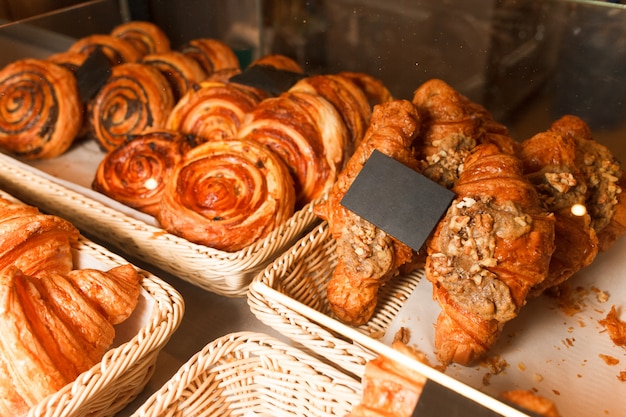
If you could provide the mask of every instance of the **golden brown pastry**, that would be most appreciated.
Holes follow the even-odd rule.
[[[607,250],[618,238],[626,233],[626,197],[622,191],[626,183],[626,176],[619,163],[608,148],[594,140],[591,130],[583,120],[575,116],[567,115],[557,120],[550,126],[549,130],[575,142],[576,146],[576,164],[580,169],[587,182],[588,192],[586,201],[587,209],[591,217],[591,225],[598,237],[598,243],[601,251]]]
[[[172,90],[174,101],[176,103],[191,89],[194,84],[199,83],[206,78],[205,72],[196,61],[180,52],[176,51],[166,51],[168,52],[155,53],[144,56],[141,60],[141,62],[155,67],[163,74],[168,81]]]
[[[530,390],[517,389],[502,393],[501,396],[504,400],[517,405],[525,409],[546,417],[560,417],[561,415],[553,402],[541,396]]]
[[[302,91],[320,95],[333,104],[339,113],[350,134],[350,145],[349,154],[351,154],[362,138],[368,125],[371,114],[371,109],[367,98],[362,90],[349,79],[338,75],[329,74],[327,75],[316,75],[305,78],[299,81],[291,87],[289,91]]]
[[[327,287],[327,296],[329,305],[336,316],[343,321],[355,325],[363,324],[370,319],[377,304],[379,288],[388,280],[399,273],[399,268],[412,260],[414,254],[410,247],[402,243],[367,221],[361,218],[341,205],[341,200],[373,151],[377,150],[416,170],[418,162],[411,149],[411,145],[419,131],[420,123],[419,114],[413,105],[405,100],[394,100],[375,107],[369,127],[361,143],[347,163],[330,192],[327,200],[315,207],[315,214],[328,221],[331,234],[336,241],[337,264]]]
[[[368,74],[360,72],[348,71],[342,71],[337,74],[350,80],[358,86],[365,94],[372,108],[376,105],[392,100],[393,96],[381,80]]]
[[[197,85],[177,102],[169,116],[165,126],[169,129],[196,136],[205,140],[220,140],[236,137],[245,115],[253,110],[261,101],[263,97],[256,94],[256,91],[237,84],[205,81]]]
[[[254,141],[232,139],[206,142],[188,151],[182,163],[178,165],[165,189],[157,219],[165,230],[195,243],[230,252],[238,251],[267,236],[270,232],[283,223],[293,214],[295,197],[293,182],[283,161],[266,147]]]
[[[67,68],[46,60],[25,59],[12,62],[0,71],[0,147],[13,154],[28,159],[52,158],[62,154],[70,147],[82,126],[83,114],[83,106],[80,100],[76,80],[72,72]]]
[[[421,170],[423,174],[432,180],[447,188],[451,188],[454,184],[463,168],[463,161],[476,145],[482,143],[495,143],[504,151],[512,154],[516,152],[516,142],[508,136],[508,131],[506,127],[494,121],[487,111],[481,106],[471,101],[443,81],[435,78],[422,84],[415,92],[412,100],[423,118],[422,131],[415,145],[418,152],[418,156],[422,163]]]
[[[136,63],[126,63],[113,67],[110,77],[89,105],[89,120],[90,134],[104,150],[111,151],[123,143],[129,135],[138,134],[149,129],[157,129],[165,127],[166,122],[174,105],[172,92],[166,78],[156,69],[146,64]]]
[[[270,55],[265,55],[255,60],[249,65],[250,67],[257,66],[269,66],[280,70],[289,71],[302,74],[304,71],[302,67],[296,61],[289,57],[284,55],[278,54],[268,54]]]
[[[162,193],[169,178],[176,165],[181,159],[180,148],[178,144],[182,135],[178,132],[163,130],[156,130],[131,136],[129,140],[107,153],[101,161],[97,169],[92,185],[94,190],[106,195],[119,202],[150,215],[155,216],[159,208]]]
[[[457,196],[435,230],[429,243],[425,270],[427,279],[433,284],[433,293],[442,310],[437,321],[435,331],[435,346],[438,359],[445,364],[453,362],[465,365],[471,364],[484,355],[496,341],[505,323],[515,317],[526,302],[529,291],[546,279],[551,256],[554,250],[554,217],[541,207],[535,188],[523,175],[521,161],[514,156],[503,153],[494,144],[483,144],[475,147],[472,152],[464,161],[464,168],[453,189]]]
[[[303,92],[285,92],[279,96],[265,99],[251,112],[247,114],[238,133],[238,137],[250,139],[267,146],[283,159],[292,174],[296,190],[296,207],[300,208],[309,202],[321,197],[332,186],[345,162],[349,144],[348,132],[340,115],[332,104],[319,95]]]
[[[89,54],[78,52],[63,51],[49,56],[45,59],[65,67],[69,69],[75,74],[78,68],[83,65]]]
[[[575,214],[571,209],[576,206],[585,207],[588,190],[587,182],[578,165],[576,155],[577,146],[573,139],[549,131],[540,133],[522,143],[519,155],[523,163],[525,176],[535,187],[544,208],[555,215],[555,250],[551,258],[548,276],[545,280],[533,288],[532,294],[539,294],[546,289],[562,283],[594,260],[598,252],[598,241],[595,231],[591,226],[591,215],[587,212]]]
[[[146,21],[130,21],[118,25],[111,31],[111,35],[127,41],[132,44],[142,57],[149,54],[162,53],[170,50],[170,40],[162,29],[154,23]]]
[[[222,70],[239,69],[240,67],[239,61],[233,50],[225,43],[216,39],[202,38],[191,40],[180,48],[181,52],[197,61],[208,76],[214,73]]]
[[[68,48],[68,52],[81,53],[89,55],[97,49],[101,50],[104,55],[108,58],[110,65],[114,66],[124,63],[136,62],[142,56],[141,52],[137,50],[133,44],[125,40],[118,37],[106,34],[94,34],[79,39]]]

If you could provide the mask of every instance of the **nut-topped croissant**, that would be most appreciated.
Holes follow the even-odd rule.
[[[515,156],[503,153],[494,144],[483,144],[476,147],[464,162],[464,169],[452,190],[458,195],[436,228],[428,246],[428,255],[425,268],[427,278],[433,285],[433,293],[442,310],[436,323],[435,342],[437,356],[444,363],[470,364],[485,354],[497,339],[505,323],[515,317],[525,303],[529,290],[546,279],[551,256],[554,250],[554,216],[541,207],[535,188],[523,175],[521,162]]]

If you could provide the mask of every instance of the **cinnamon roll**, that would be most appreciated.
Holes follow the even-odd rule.
[[[347,129],[340,115],[333,105],[320,95],[299,91],[285,92],[277,97],[265,99],[251,112],[247,115],[237,136],[254,140],[267,146],[283,158],[293,176],[296,189],[296,207],[301,207],[311,201],[320,197],[332,186],[344,164],[349,147],[349,138]]]
[[[266,55],[259,58],[250,63],[250,66],[268,66],[272,67],[276,69],[298,73],[303,74],[304,72],[303,68],[297,62],[291,58],[287,56],[279,54],[269,54],[271,55]]]
[[[70,69],[72,73],[76,73],[77,69],[81,67],[87,58],[88,54],[80,52],[76,52],[64,51],[51,55],[46,58],[47,60],[55,63]]]
[[[171,87],[175,104],[189,91],[194,83],[199,83],[206,78],[205,72],[196,61],[180,52],[176,51],[167,51],[169,52],[156,53],[147,55],[142,58],[141,62],[153,66],[161,72],[167,79]]]
[[[0,147],[18,156],[30,159],[53,158],[65,152],[70,146],[81,128],[83,117],[83,106],[80,100],[76,79],[70,70],[47,60],[26,59],[13,62],[0,71]]]
[[[292,180],[282,160],[268,148],[254,141],[233,139],[207,142],[189,151],[173,173],[165,189],[157,219],[165,230],[193,242],[228,252],[241,250],[266,236],[290,217],[294,210],[295,193]]]
[[[90,135],[95,138],[104,150],[109,151],[114,149],[125,141],[128,135],[137,134],[151,128],[156,129],[164,127],[168,117],[174,105],[172,93],[167,80],[158,70],[148,65],[139,63],[127,63],[113,67],[109,79],[89,105],[89,113]]]
[[[180,48],[181,52],[191,57],[199,63],[208,76],[218,71],[227,69],[240,68],[238,59],[233,50],[225,43],[216,39],[201,38],[191,40]]]
[[[166,125],[168,129],[194,135],[205,140],[218,140],[232,138],[236,136],[245,114],[251,112],[261,101],[262,97],[256,94],[254,90],[234,83],[204,82],[197,85],[180,99],[174,107],[168,118]]]
[[[99,48],[108,59],[111,65],[118,65],[123,63],[134,62],[141,58],[141,53],[137,50],[133,44],[123,39],[111,35],[101,34],[94,34],[79,39],[68,48],[68,52],[74,52],[83,53],[88,55]]]
[[[141,56],[156,53],[162,53],[170,50],[170,40],[162,29],[154,23],[146,21],[129,21],[121,24],[115,27],[110,33],[112,36],[120,38],[129,42],[138,50]]]
[[[131,136],[128,141],[107,153],[98,166],[92,185],[93,189],[114,199],[130,207],[154,216],[158,209],[165,184],[174,168],[181,158],[177,143],[181,135],[176,132],[157,130],[146,133]]]

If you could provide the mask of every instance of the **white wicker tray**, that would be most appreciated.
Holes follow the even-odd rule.
[[[300,350],[264,334],[248,332],[228,334],[213,341],[189,360],[160,390],[156,392],[134,413],[133,417],[148,416],[206,417],[211,416],[229,417],[234,416],[259,417],[280,416],[322,417],[345,416],[361,399],[361,384],[359,380],[347,375]]]
[[[435,378],[447,379],[447,386],[461,384],[460,390],[474,389],[485,406],[504,391],[512,389],[532,389],[555,402],[561,413],[571,417],[585,417],[589,415],[626,415],[626,396],[622,395],[626,348],[614,345],[599,322],[613,305],[624,310],[626,303],[626,282],[623,278],[626,265],[626,239],[622,239],[607,252],[600,255],[593,264],[573,277],[571,283],[585,297],[579,301],[583,307],[579,313],[570,315],[560,309],[557,301],[546,296],[530,300],[518,318],[507,324],[504,332],[485,363],[474,367],[451,365],[445,369],[445,376],[434,374]],[[253,279],[249,289],[248,303],[254,315],[275,330],[357,376],[366,360],[385,352],[399,327],[407,327],[411,334],[410,343],[422,351],[431,363],[437,364],[433,346],[434,324],[440,308],[432,298],[431,284],[419,272],[390,281],[385,290],[373,319],[367,324],[358,328],[346,326],[332,317],[325,296],[325,287],[335,265],[334,242],[330,237],[327,225],[322,223]],[[608,294],[608,302],[602,295]]]
[[[237,252],[226,252],[193,243],[168,233],[158,226],[153,218],[123,205],[90,189],[90,184],[102,154],[94,142],[82,142],[60,157],[50,160],[22,162],[12,157],[0,153],[0,188],[4,189],[23,201],[47,212],[61,216],[73,222],[86,236],[110,244],[120,251],[157,267],[208,291],[227,296],[244,297],[252,278],[319,221],[313,212],[313,203],[296,212],[289,221],[263,239]]]

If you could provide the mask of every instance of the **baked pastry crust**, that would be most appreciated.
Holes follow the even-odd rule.
[[[151,22],[145,21],[128,21],[117,26],[109,33],[113,36],[127,41],[132,44],[142,57],[149,54],[168,52],[170,49],[170,40],[162,29],[157,25]]]
[[[207,75],[209,76],[216,72],[223,70],[240,69],[239,61],[232,48],[225,43],[216,39],[206,38],[193,39],[188,42],[179,49],[183,53],[189,56],[198,62]]]
[[[132,43],[118,37],[108,34],[94,34],[79,39],[70,46],[67,51],[81,53],[88,55],[92,53],[96,50],[100,50],[108,58],[110,65],[114,66],[125,63],[136,62],[141,58],[142,54]]]
[[[174,171],[165,189],[156,218],[165,230],[195,243],[230,252],[241,250],[266,236],[290,217],[294,212],[295,193],[292,180],[286,167],[280,158],[266,147],[256,142],[243,139],[206,142],[188,151],[183,160]]]
[[[176,103],[196,84],[201,82],[206,78],[206,74],[199,64],[194,60],[188,56],[178,51],[168,51],[166,52],[154,53],[146,55],[141,59],[141,62],[155,67],[163,74],[168,81],[172,90],[174,101]]]

